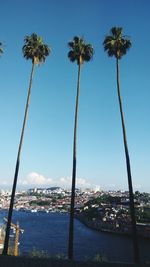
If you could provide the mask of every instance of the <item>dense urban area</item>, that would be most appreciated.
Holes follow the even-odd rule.
[[[84,190],[76,189],[75,214],[76,218],[89,227],[98,230],[121,234],[131,234],[131,224],[129,204],[129,195],[127,191],[94,191],[90,189]],[[15,210],[29,212],[69,212],[70,208],[70,203],[71,191],[63,189],[59,187],[52,187],[50,188],[37,188],[29,189],[26,191],[17,192],[16,194],[14,208]],[[150,193],[141,193],[137,190],[134,195],[135,200],[135,204],[137,227],[139,235],[150,238]],[[11,193],[7,191],[1,190],[0,209],[8,209],[9,207]]]

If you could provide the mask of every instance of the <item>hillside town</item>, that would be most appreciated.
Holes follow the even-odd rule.
[[[131,224],[129,204],[129,195],[127,191],[96,191],[89,189],[84,190],[76,189],[75,213],[76,219],[78,219],[87,226],[97,230],[105,231],[114,233],[129,234],[131,233]],[[33,188],[26,191],[17,192],[16,194],[14,208],[16,211],[33,212],[61,212],[68,213],[70,209],[70,203],[71,191],[57,187],[53,187],[49,188]],[[139,235],[150,238],[150,193],[141,193],[137,190],[134,195],[135,201],[137,227]],[[4,210],[9,208],[11,193],[7,191],[1,190],[0,195],[0,209]]]

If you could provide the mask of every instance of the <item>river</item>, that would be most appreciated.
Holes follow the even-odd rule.
[[[20,254],[25,254],[31,252],[33,249],[47,251],[48,254],[52,256],[59,254],[67,255],[68,236],[69,218],[69,214],[51,213],[43,213],[39,212],[35,213],[18,211],[14,211],[13,216],[12,222],[16,224],[17,220],[19,223],[21,228],[24,229],[24,233],[20,235]],[[98,254],[106,258],[107,260],[117,262],[119,261],[124,262],[133,262],[133,252],[131,238],[126,236],[122,236],[118,235],[100,232],[90,229],[77,220],[75,218],[75,227],[74,232],[75,236],[74,245],[74,255],[76,260],[84,260],[92,258]],[[150,262],[150,255],[149,251],[150,247],[150,240],[141,238],[139,239],[141,257],[143,262]],[[2,223],[5,216],[7,216],[7,211],[0,211],[0,223]]]

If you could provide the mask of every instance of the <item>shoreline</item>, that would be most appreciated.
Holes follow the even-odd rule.
[[[126,228],[126,231],[125,229],[123,230],[120,229],[116,230],[118,229],[113,229],[109,223],[109,228],[107,223],[107,227],[103,225],[105,224],[103,223],[98,223],[95,221],[89,221],[86,217],[82,215],[76,214],[75,217],[75,219],[79,220],[82,223],[87,227],[93,230],[98,231],[105,233],[113,234],[117,235],[121,235],[131,237],[132,235],[132,234],[131,230]],[[138,231],[138,236],[139,238],[150,239],[150,233],[148,234],[147,234],[142,231]]]

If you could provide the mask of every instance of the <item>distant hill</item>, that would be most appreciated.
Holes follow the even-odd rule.
[[[51,187],[46,189],[49,190],[53,191],[61,189],[62,191],[62,188],[60,187]]]

